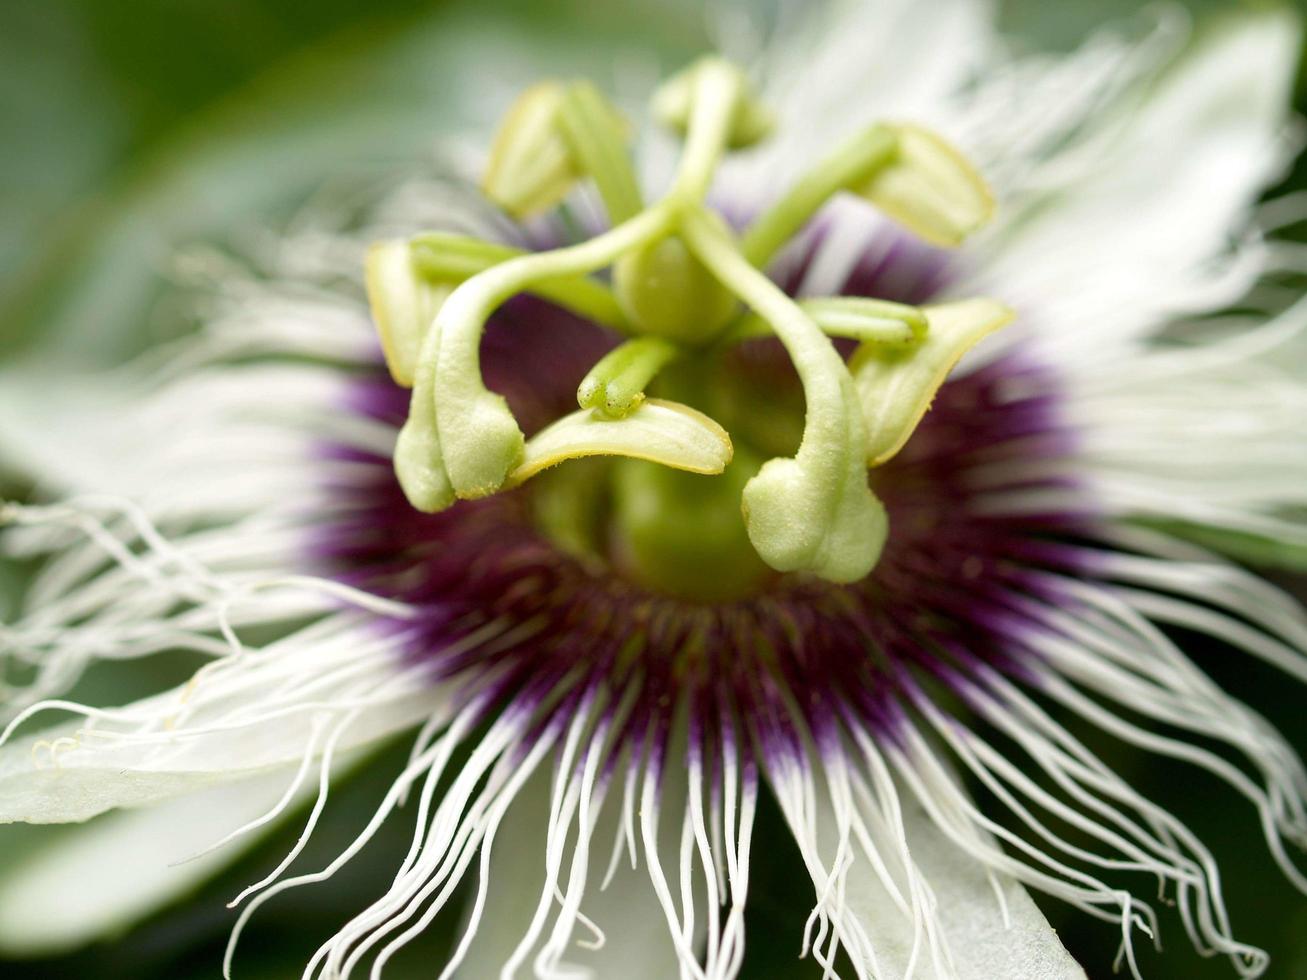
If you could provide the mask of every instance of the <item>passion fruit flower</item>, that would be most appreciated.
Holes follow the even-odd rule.
[[[1203,314],[1242,299],[1277,259],[1256,232],[1254,202],[1279,165],[1296,31],[1274,15],[1230,24],[1178,59],[1166,30],[1142,45],[1100,42],[1061,62],[999,56],[970,4],[928,24],[906,4],[824,10],[761,61],[762,90],[723,58],[699,60],[658,89],[653,113],[683,139],[674,174],[645,143],[646,180],[635,176],[628,123],[591,83],[545,83],[520,98],[496,135],[481,194],[415,178],[312,249],[290,239],[270,276],[222,274],[211,322],[178,352],[52,406],[47,393],[7,384],[4,434],[54,498],[3,505],[6,548],[44,563],[3,634],[11,721],[0,750],[0,820],[75,823],[123,807],[9,878],[0,892],[0,935],[65,943],[120,924],[181,890],[239,842],[313,800],[298,844],[242,895],[232,944],[259,905],[296,887],[326,883],[402,810],[413,811],[413,842],[389,889],[324,942],[304,976],[380,975],[391,955],[443,913],[462,881],[476,880],[462,932],[440,976],[734,977],[740,970],[758,794],[774,796],[812,881],[803,948],[834,976],[1082,977],[1023,886],[1120,925],[1121,956],[1137,976],[1133,942],[1172,926],[1246,977],[1263,973],[1268,955],[1236,940],[1212,855],[1180,819],[1136,791],[1073,732],[1087,729],[1212,772],[1249,800],[1270,853],[1300,888],[1286,844],[1307,839],[1307,774],[1281,735],[1201,672],[1176,641],[1199,633],[1307,680],[1307,617],[1275,587],[1197,544],[1307,546],[1306,388],[1275,354],[1307,325],[1307,306],[1216,319]],[[288,875],[326,806],[333,778],[369,741],[417,727],[409,761],[355,842],[324,868]],[[88,664],[169,650],[213,658],[184,687],[116,708],[57,699]],[[1138,871],[1156,878],[1166,916],[1128,889]],[[28,733],[56,711],[74,720]]]

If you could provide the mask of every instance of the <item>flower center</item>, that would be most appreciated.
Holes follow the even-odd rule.
[[[624,126],[613,107],[589,83],[545,84],[528,90],[509,114],[492,150],[485,191],[516,217],[556,206],[578,179],[591,179],[607,209],[612,228],[592,238],[545,252],[523,253],[491,243],[436,233],[374,246],[366,267],[369,291],[391,374],[413,393],[393,461],[408,502],[425,513],[511,489],[563,462],[594,456],[617,457],[603,481],[612,534],[606,543],[586,535],[575,505],[548,507],[545,521],[558,540],[607,554],[636,578],[677,594],[735,595],[774,573],[801,572],[841,584],[863,579],[878,561],[887,534],[886,511],[871,489],[867,472],[900,451],[955,361],[972,345],[1011,317],[1001,304],[979,299],[922,308],[861,295],[794,300],[763,271],[828,198],[845,191],[860,195],[927,240],[952,246],[986,220],[993,206],[988,190],[970,165],[940,138],[913,126],[875,125],[837,149],[737,235],[704,201],[723,154],[763,139],[771,127],[771,115],[751,94],[742,71],[719,58],[706,58],[666,83],[653,100],[656,115],[686,139],[675,181],[661,200],[645,205],[624,146]],[[480,358],[484,328],[497,309],[527,291],[627,337],[590,367],[575,391],[579,408],[527,437],[508,401],[486,385]],[[787,355],[802,394],[801,422],[749,440],[762,399],[745,399],[722,366],[732,349],[758,337],[775,337]],[[556,480],[549,498],[591,499],[580,475]],[[834,339],[852,340],[858,347],[846,361]]]
[[[846,586],[771,569],[752,551],[738,506],[737,487],[750,473],[733,462],[720,477],[686,474],[643,461],[597,456],[551,470],[523,487],[428,514],[411,507],[385,457],[338,448],[348,465],[332,490],[336,513],[319,542],[316,560],[348,583],[408,604],[418,613],[393,624],[408,637],[412,656],[443,674],[504,679],[513,684],[560,682],[577,670],[618,682],[637,664],[655,701],[659,691],[709,689],[724,683],[745,708],[763,696],[752,687],[770,677],[795,693],[864,690],[874,703],[894,695],[896,670],[942,647],[960,623],[967,648],[989,657],[988,635],[1012,617],[1009,595],[1038,592],[1038,577],[1027,574],[1057,557],[1057,541],[1082,532],[1083,513],[1006,513],[992,504],[1016,494],[1057,490],[1056,477],[1037,477],[1067,451],[1067,433],[1059,419],[1057,379],[1041,368],[1010,356],[944,385],[917,434],[905,450],[872,474],[872,486],[889,513],[891,532],[877,568],[863,580]],[[497,314],[489,326],[485,353],[488,377],[530,429],[575,390],[561,383],[550,400],[503,338],[521,327],[520,318],[549,322],[564,341],[539,359],[567,375],[566,354],[576,360],[573,377],[605,338],[600,330],[530,298]],[[777,412],[778,425],[759,423],[759,433],[801,429],[801,388],[774,341],[738,349],[723,367],[723,377],[776,397],[740,402]],[[404,391],[386,378],[361,384],[352,409],[396,427],[404,421]],[[742,439],[740,454],[764,455]]]

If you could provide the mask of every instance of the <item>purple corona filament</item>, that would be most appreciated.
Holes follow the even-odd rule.
[[[1065,557],[1075,550],[1059,544],[1092,520],[1082,509],[1010,516],[986,512],[984,503],[1014,491],[1065,490],[1060,478],[1023,476],[1029,461],[1055,460],[1071,450],[1071,433],[1059,416],[1056,374],[1016,353],[945,384],[905,451],[871,475],[890,516],[890,541],[870,578],[844,587],[804,576],[776,575],[755,595],[712,604],[660,594],[566,552],[533,523],[530,486],[427,515],[407,504],[386,457],[336,447],[329,452],[358,462],[349,484],[333,486],[337,515],[318,540],[315,558],[351,585],[407,603],[419,611],[415,619],[391,624],[404,633],[407,656],[441,678],[496,693],[491,703],[533,706],[560,694],[573,707],[582,693],[606,685],[613,705],[635,692],[617,743],[639,744],[649,736],[660,754],[677,712],[687,710],[694,755],[745,737],[764,756],[802,753],[794,710],[824,748],[837,745],[844,725],[892,739],[895,720],[921,678],[955,688],[982,663],[1013,676],[1022,673],[1007,634],[1021,618],[1013,597],[1030,594],[1049,555]],[[508,302],[488,323],[481,353],[488,385],[506,396],[528,435],[571,408],[578,380],[618,338],[546,302],[523,296]],[[897,236],[853,267],[843,293],[923,303],[948,282],[942,254]],[[730,368],[797,396],[797,378],[776,341],[760,340],[736,349]],[[397,428],[404,420],[408,395],[379,371],[356,387],[349,408]],[[794,289],[814,249],[812,244],[781,280]],[[498,637],[488,646],[475,641],[488,628]]]

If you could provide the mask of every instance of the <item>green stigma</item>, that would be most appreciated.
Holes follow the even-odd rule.
[[[869,486],[868,469],[889,460],[906,442],[956,361],[978,340],[1011,319],[1005,306],[982,298],[919,308],[865,297],[790,298],[763,272],[770,261],[837,193],[857,194],[914,234],[936,245],[954,246],[990,219],[994,201],[984,181],[961,154],[933,133],[909,124],[876,124],[835,149],[738,235],[704,202],[723,157],[765,139],[776,123],[741,69],[718,57],[705,57],[666,82],[652,99],[655,117],[684,138],[674,184],[655,203],[645,204],[629,153],[627,122],[590,82],[546,82],[529,89],[509,111],[495,139],[483,186],[488,197],[518,219],[555,208],[583,181],[592,182],[608,213],[610,230],[551,252],[524,253],[496,243],[437,233],[375,246],[365,266],[369,297],[391,375],[413,395],[395,453],[396,474],[412,506],[430,512],[517,486],[552,466],[584,457],[637,460],[584,474],[608,473],[619,550],[636,574],[662,587],[700,595],[772,572],[805,572],[837,583],[860,580],[875,566],[886,538],[888,518]],[[625,341],[592,367],[577,391],[579,409],[526,440],[504,399],[485,388],[478,357],[485,322],[503,302],[522,292],[532,292],[626,336]],[[738,342],[774,335],[787,350],[804,389],[803,422],[791,454],[768,458],[752,447],[738,454],[718,418],[740,416],[719,376],[723,352]],[[857,340],[857,353],[846,363],[831,338]]]

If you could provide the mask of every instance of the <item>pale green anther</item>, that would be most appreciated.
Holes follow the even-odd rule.
[[[884,510],[869,488],[864,460],[865,434],[852,378],[829,340],[795,302],[743,258],[719,220],[704,211],[685,215],[683,230],[688,246],[731,290],[768,321],[788,351],[803,385],[806,407],[803,437],[794,459],[771,459],[745,487],[742,501],[749,538],[764,561],[779,571],[807,571],[832,581],[847,582],[863,578],[878,560],[887,529]]]
[[[877,169],[865,182],[852,188],[896,222],[930,243],[945,247],[954,247],[989,221],[995,209],[995,202],[989,187],[979,173],[959,151],[933,132],[915,125],[899,124],[892,127],[897,143],[897,151],[889,164]]]
[[[642,209],[643,201],[627,150],[626,139],[628,127],[616,110],[594,85],[584,80],[567,85],[558,119],[560,129],[579,168],[594,180],[612,223],[618,224],[632,217]]]
[[[928,330],[928,318],[920,308],[878,299],[858,297],[830,297],[804,301],[801,305],[825,333],[831,336],[894,348],[910,348],[924,341]]]
[[[690,131],[697,100],[701,98],[706,75],[730,75],[740,95],[729,115],[729,124],[725,134],[725,145],[732,149],[746,148],[764,140],[775,127],[775,114],[752,96],[746,77],[740,68],[719,57],[709,56],[697,61],[662,84],[653,96],[652,111],[659,122],[684,136]],[[717,80],[707,84],[721,84]]]
[[[646,387],[663,367],[682,353],[682,349],[669,341],[656,337],[641,337],[627,341],[602,358],[589,372],[578,387],[577,400],[581,407],[593,410],[608,418],[621,418],[627,416],[644,401]]]
[[[493,143],[483,181],[483,191],[512,216],[522,217],[545,210],[562,200],[581,176],[580,169],[558,125],[559,116],[565,95],[565,87],[559,82],[542,82],[527,89],[515,102],[503,120]]]
[[[422,358],[436,365],[432,394],[439,441],[450,482],[459,498],[476,498],[496,492],[523,459],[524,438],[504,398],[487,390],[481,376],[479,357],[480,338],[487,318],[507,299],[537,283],[581,276],[613,262],[620,255],[663,233],[672,217],[666,209],[653,208],[598,237],[567,248],[515,257],[464,282],[446,301],[435,321],[436,351]]]
[[[370,246],[365,262],[365,284],[388,370],[395,381],[403,387],[413,387],[417,354],[440,308],[459,283],[494,266],[526,253],[513,247],[458,235],[438,232],[421,234],[408,241],[382,241]],[[533,283],[530,291],[591,320],[624,333],[631,329],[610,287],[581,275]]]
[[[890,127],[877,124],[859,133],[798,180],[780,200],[756,219],[744,233],[741,246],[746,258],[756,266],[763,268],[818,211],[836,193],[865,185],[874,173],[894,159],[897,148],[897,137]]]
[[[454,233],[436,231],[420,233],[409,240],[413,264],[420,274],[431,280],[458,283],[510,258],[524,254],[524,250],[505,244]]]
[[[376,243],[369,247],[365,261],[365,283],[372,315],[382,347],[386,366],[393,379],[403,387],[412,387],[419,351],[436,315],[453,288],[452,284],[432,281],[420,274],[408,242],[391,240]]]
[[[941,385],[961,357],[981,339],[1010,322],[1014,314],[1008,307],[992,300],[980,298],[922,307],[930,325],[923,344],[911,350],[896,350],[868,344],[857,350],[849,366],[857,387],[867,434],[866,465],[875,467],[889,460],[901,449],[919,423]]]
[[[729,436],[719,424],[707,416],[682,404],[649,398],[621,419],[608,419],[583,409],[564,417],[544,429],[527,442],[523,459],[508,477],[507,486],[516,486],[544,470],[567,460],[599,455],[610,455],[650,461],[671,468],[699,474],[720,474],[732,458],[733,448]]]
[[[920,343],[927,334],[927,316],[918,307],[870,298],[841,296],[801,300],[798,305],[826,335],[894,348],[908,348]],[[755,313],[749,313],[731,325],[722,343],[730,343],[769,335],[773,332],[770,323]]]
[[[643,203],[626,147],[629,127],[608,100],[588,81],[571,83],[545,82],[528,89],[514,104],[501,125],[492,148],[483,183],[485,194],[515,217],[525,217],[545,210],[561,202],[579,180],[588,175],[593,178],[614,225],[638,214]]]

